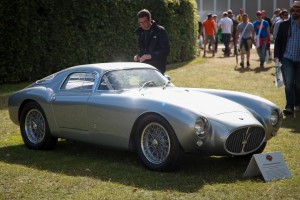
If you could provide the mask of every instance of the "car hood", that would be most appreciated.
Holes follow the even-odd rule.
[[[191,110],[193,112],[201,113],[207,115],[212,115],[210,116],[217,115],[226,113],[239,112],[250,112],[239,104],[230,100],[214,95],[203,92],[193,91],[188,88],[170,88],[170,87],[166,89],[152,88],[141,90],[140,93],[143,97],[152,101],[157,101],[161,103],[169,104]]]

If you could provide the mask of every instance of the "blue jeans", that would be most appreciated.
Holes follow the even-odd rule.
[[[263,41],[262,44],[262,46],[260,46],[257,48],[257,52],[260,58],[260,65],[263,65],[265,61],[266,53],[267,44],[266,41]]]
[[[284,108],[290,108],[293,110],[295,105],[296,106],[300,106],[300,62],[293,62],[292,60],[285,58],[283,58],[282,63],[282,73],[285,86],[286,103],[286,107]]]
[[[223,33],[222,36],[222,38],[225,48],[224,54],[229,56],[230,49],[229,48],[230,41],[231,35],[230,33],[226,34],[228,33]]]

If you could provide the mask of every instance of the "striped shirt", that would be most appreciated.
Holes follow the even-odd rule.
[[[291,20],[291,24],[289,29],[287,45],[285,52],[283,57],[291,60],[294,62],[300,62],[300,25],[299,23],[297,27],[296,24],[292,18]]]

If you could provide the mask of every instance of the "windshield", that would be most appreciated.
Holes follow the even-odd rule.
[[[100,84],[98,88],[100,90],[116,90],[133,89],[149,87],[164,87],[169,81],[169,80],[156,70],[150,69],[130,69],[126,70],[119,70],[107,72],[107,73],[103,75]]]

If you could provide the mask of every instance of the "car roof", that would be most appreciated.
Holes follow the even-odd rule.
[[[99,63],[80,65],[68,68],[67,70],[88,70],[86,69],[93,70],[108,71],[115,70],[137,68],[143,68],[156,69],[156,68],[148,64],[136,62],[112,62],[108,63]]]

